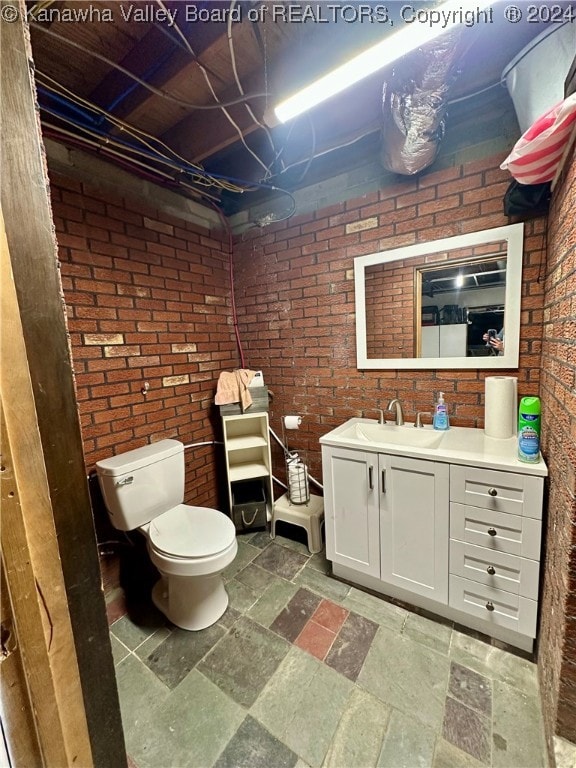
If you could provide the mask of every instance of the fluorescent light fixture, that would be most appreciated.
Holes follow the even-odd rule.
[[[283,123],[295,117],[377,71],[422,45],[438,37],[451,28],[458,25],[473,26],[474,24],[487,23],[491,16],[491,11],[484,10],[494,2],[471,2],[450,0],[434,7],[415,8],[406,5],[402,8],[404,28],[392,34],[304,88],[275,107],[274,111],[278,120]]]
[[[456,276],[455,280],[455,284],[456,288],[460,288],[462,287],[464,283],[464,279],[463,275],[460,273]]]

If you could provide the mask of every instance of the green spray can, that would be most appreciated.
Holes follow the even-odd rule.
[[[531,463],[536,463],[540,461],[540,420],[541,406],[539,397],[525,397],[520,400],[518,420],[518,457],[520,461]]]

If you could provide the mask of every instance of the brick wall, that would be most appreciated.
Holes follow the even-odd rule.
[[[418,411],[432,408],[434,392],[444,390],[453,425],[483,427],[484,378],[491,372],[470,370],[449,371],[360,371],[356,369],[353,259],[357,256],[429,240],[510,224],[502,212],[502,198],[511,178],[497,167],[503,158],[498,156],[403,180],[376,192],[246,234],[235,243],[236,298],[241,332],[248,366],[262,369],[274,396],[271,411],[272,426],[280,432],[282,414],[297,413],[305,417],[300,432],[288,435],[295,447],[308,448],[313,475],[321,477],[319,437],[351,416],[375,416],[370,407],[385,407],[390,397],[401,397],[408,419]],[[519,394],[538,394],[542,323],[545,218],[526,222],[522,295],[520,369],[498,373],[519,376]],[[260,266],[257,280],[254,275],[256,263]]]
[[[230,301],[227,248],[219,237],[185,220],[168,215],[144,203],[101,192],[89,185],[52,173],[51,192],[67,312],[87,473],[92,471],[97,460],[167,437],[188,443],[213,440],[219,423],[212,404],[219,370],[238,367],[238,358],[230,320]],[[200,505],[218,506],[217,488],[222,481],[223,459],[220,447],[207,447],[186,451],[186,501]],[[145,382],[150,386],[146,395],[141,394]]]
[[[549,734],[556,733],[576,743],[576,232],[574,214],[576,207],[576,159],[573,152],[571,161],[555,192],[550,217],[545,301],[541,391],[543,412],[543,446],[550,470],[546,553],[539,651],[539,667],[545,717]]]

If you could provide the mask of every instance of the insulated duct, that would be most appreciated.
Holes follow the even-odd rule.
[[[404,59],[401,66],[393,70],[389,80],[383,85],[383,115],[381,161],[384,169],[403,175],[413,175],[428,167],[435,159],[444,134],[446,110],[449,90],[458,73],[455,62],[459,54],[460,30],[455,30],[444,35],[438,40],[420,49]]]

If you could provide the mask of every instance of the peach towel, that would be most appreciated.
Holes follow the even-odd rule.
[[[222,405],[232,403],[241,402],[243,411],[247,409],[252,403],[252,398],[249,391],[249,385],[254,377],[256,372],[248,369],[238,369],[233,372],[221,372],[219,377],[215,399],[215,405]]]

